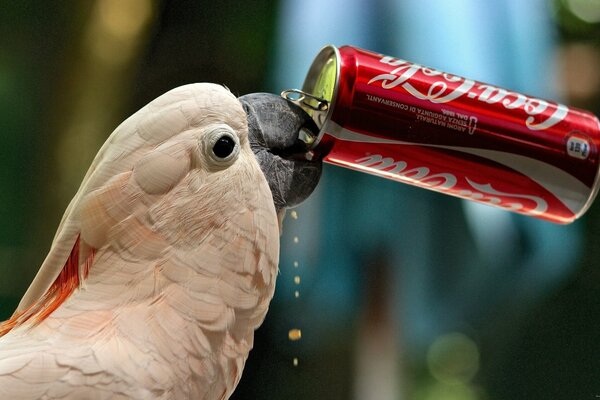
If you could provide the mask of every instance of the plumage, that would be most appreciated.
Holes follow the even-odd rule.
[[[196,84],[179,87],[159,97],[122,123],[99,151],[80,188],[64,214],[49,253],[11,320],[0,326],[4,336],[0,338],[0,399],[147,399],[227,399],[238,382],[253,341],[253,331],[262,323],[274,291],[279,253],[279,225],[270,187],[249,144],[247,116],[239,101],[223,87],[211,84]],[[237,146],[229,159],[216,158],[210,147],[221,134],[233,137]]]

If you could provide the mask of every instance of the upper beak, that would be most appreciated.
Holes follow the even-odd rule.
[[[303,201],[311,194],[318,184],[322,169],[322,160],[306,160],[303,156],[309,149],[307,144],[300,137],[316,135],[318,130],[313,120],[303,109],[280,96],[267,93],[254,93],[239,97],[248,119],[250,145],[269,184],[277,211],[297,205]]]

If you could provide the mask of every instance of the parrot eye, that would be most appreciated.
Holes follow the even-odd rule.
[[[213,152],[217,157],[221,158],[225,158],[230,155],[233,151],[235,147],[236,143],[230,136],[224,135],[216,141],[213,147]]]
[[[205,157],[207,164],[210,168],[223,169],[231,165],[236,160],[240,150],[239,138],[230,126],[223,124],[216,124],[207,129],[202,136],[203,145]]]

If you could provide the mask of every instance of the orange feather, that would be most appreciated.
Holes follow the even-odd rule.
[[[0,338],[13,329],[31,320],[33,324],[37,324],[41,322],[54,312],[79,286],[81,282],[79,271],[80,241],[80,237],[78,236],[67,260],[59,275],[47,291],[39,300],[23,311],[16,313],[9,319],[0,323]],[[87,278],[92,263],[97,249],[92,248],[84,263],[81,275],[83,279]]]

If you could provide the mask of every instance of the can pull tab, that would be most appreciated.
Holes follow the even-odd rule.
[[[321,129],[325,121],[329,108],[329,103],[328,101],[297,89],[289,89],[281,92],[281,96],[304,109],[312,118],[315,122],[318,128]]]

